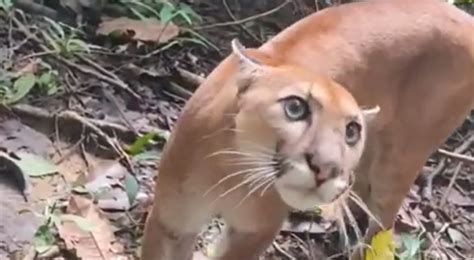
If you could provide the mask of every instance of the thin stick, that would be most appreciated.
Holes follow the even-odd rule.
[[[452,189],[458,175],[462,168],[463,164],[463,162],[459,162],[456,167],[453,175],[450,180],[450,182],[444,194],[439,203],[439,207],[443,207],[446,202],[448,196],[451,190]]]
[[[241,24],[254,20],[270,15],[278,11],[288,4],[292,2],[294,0],[288,0],[273,9],[272,9],[262,13],[242,19],[234,21],[218,23],[207,25],[202,26],[194,28],[196,30],[201,30],[213,28],[217,27],[221,27]]]
[[[437,152],[441,154],[457,160],[464,161],[464,162],[474,164],[474,157],[454,152],[449,151],[442,149],[438,149]]]
[[[432,199],[432,185],[434,177],[441,173],[444,169],[446,166],[446,158],[443,158],[438,164],[436,168],[427,176],[425,186],[423,190],[422,197],[428,200]],[[461,154],[465,152],[471,147],[474,142],[474,132],[471,132],[470,137],[466,140],[458,147],[454,150],[454,153],[459,154]]]
[[[242,23],[238,25],[249,35],[255,40],[260,43],[262,43],[262,40],[259,38],[253,33],[243,24]],[[235,21],[237,21],[238,20],[235,15],[234,15],[230,9],[230,8],[226,0],[222,0],[224,6],[229,16]]]
[[[272,243],[274,247],[278,252],[286,257],[291,260],[296,260],[296,258],[292,256],[287,252],[280,247],[277,242],[273,241],[275,242]]]

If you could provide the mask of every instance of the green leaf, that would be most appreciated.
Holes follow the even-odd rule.
[[[10,88],[6,86],[0,85],[0,103],[4,103],[6,98],[12,95],[11,89]]]
[[[57,78],[56,77],[51,71],[48,71],[48,72],[41,74],[41,76],[37,78],[37,83],[40,88],[48,94],[46,95],[51,95],[55,94],[58,90]]]
[[[66,38],[65,35],[64,29],[56,22],[47,17],[43,17],[45,20],[46,21],[50,24],[52,29],[54,29],[55,30],[51,30],[53,36],[57,36],[57,38],[65,40],[64,39]]]
[[[7,72],[0,68],[0,85],[9,86],[13,85],[12,84],[12,82],[11,75]],[[1,62],[2,62],[1,58],[0,61]]]
[[[180,3],[178,9],[179,9],[184,12],[190,15],[196,19],[196,20],[201,21],[202,21],[202,17],[198,14],[188,5],[184,3]]]
[[[49,72],[41,74],[41,76],[37,79],[37,83],[44,86],[48,85],[53,82],[53,78],[52,73]]]
[[[135,200],[136,197],[139,190],[139,184],[135,177],[129,173],[128,172],[125,176],[125,178],[124,182],[126,191],[129,201],[130,205],[132,205]]]
[[[132,8],[135,9],[134,15],[135,13],[141,20],[146,19],[141,13],[130,5],[131,4],[133,4],[144,9],[148,11],[157,17],[159,17],[159,13],[155,11],[152,7],[144,3],[142,3],[139,1],[127,1],[125,0],[121,2],[125,3],[129,8],[129,9],[133,11]]]
[[[127,147],[126,146],[126,150],[129,154],[134,155],[135,155],[142,152],[147,144],[149,144],[157,135],[158,134],[154,132],[150,132],[140,137],[131,145]]]
[[[51,227],[47,224],[42,224],[37,230],[34,235],[34,240],[33,242],[36,249],[40,254],[46,251],[50,248],[55,244],[55,238],[51,231]]]
[[[34,74],[30,73],[26,73],[16,80],[13,85],[12,95],[8,97],[7,104],[11,104],[17,102],[27,95],[36,83],[36,77]]]
[[[409,234],[401,234],[400,237],[402,243],[401,247],[396,251],[402,251],[397,253],[397,254],[400,259],[407,260],[416,259],[416,255],[417,255],[421,247],[422,241],[417,236]]]
[[[128,9],[141,20],[145,20],[146,18],[146,17],[142,15],[140,11],[135,8],[131,6],[128,6]]]
[[[67,42],[66,49],[69,52],[90,52],[89,46],[83,41],[78,39],[71,39]]]
[[[174,16],[174,7],[171,5],[164,5],[161,9],[159,15],[160,20],[163,22],[168,22],[172,20]]]
[[[59,89],[57,84],[55,83],[50,83],[52,84],[48,85],[47,91],[47,95],[52,95],[56,93],[57,93],[58,89]]]
[[[78,227],[84,231],[88,232],[92,232],[95,228],[93,224],[87,219],[83,217],[75,215],[69,214],[64,214],[59,216],[59,219],[63,222],[67,221],[71,221],[75,223]]]
[[[18,152],[16,153],[21,160],[13,159],[17,165],[23,172],[25,174],[32,177],[39,177],[47,175],[54,174],[58,173],[59,171],[58,167],[49,161],[40,156],[34,154],[23,152]]]
[[[56,40],[53,39],[49,34],[44,31],[40,30],[42,31],[40,31],[45,39],[48,43],[53,49],[56,53],[60,53],[62,48],[61,47]]]
[[[192,25],[192,21],[190,17],[187,13],[182,11],[183,10],[180,10],[176,13],[178,14],[190,25]]]
[[[2,8],[5,12],[9,12],[13,6],[13,2],[10,0],[0,0],[0,11]]]

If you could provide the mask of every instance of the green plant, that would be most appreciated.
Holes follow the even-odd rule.
[[[0,80],[0,103],[5,104],[12,104],[17,102],[27,95],[32,89],[36,82],[36,76],[32,73],[27,73],[13,80],[13,79],[8,73],[4,73]]]
[[[190,6],[184,3],[173,4],[172,2],[165,0],[119,0],[123,5],[128,8],[133,15],[142,20],[149,18],[155,18],[167,25],[168,23],[173,22],[179,25],[185,24],[190,25],[202,20],[201,16],[194,11]],[[177,44],[181,44],[185,42],[190,42],[201,45],[207,48],[211,47],[218,52],[220,52],[219,48],[204,37],[198,33],[184,26],[180,28],[181,33],[187,33],[189,36],[178,37],[158,50],[163,51]]]
[[[55,52],[61,55],[66,57],[70,57],[77,53],[86,52],[90,52],[88,45],[82,40],[78,38],[79,31],[75,28],[67,27],[56,22],[44,16],[45,21],[47,21],[50,25],[47,30],[41,30],[41,32],[48,44],[53,50]]]
[[[0,10],[2,10],[8,13],[10,13],[11,10],[13,6],[13,1],[11,0],[0,0]]]
[[[76,215],[68,214],[63,214],[57,209],[55,200],[49,199],[42,214],[38,214],[43,218],[43,224],[39,226],[34,235],[33,243],[37,252],[42,253],[46,251],[53,246],[56,242],[55,227],[61,226],[63,222],[70,221],[75,222],[78,227],[83,230],[88,232],[93,230],[93,225],[86,219],[82,217]]]
[[[164,0],[121,0],[120,2],[126,6],[134,15],[140,19],[144,19],[153,17],[158,19],[161,21],[166,23],[171,21],[179,23],[184,22],[190,25],[192,25],[194,21],[202,19],[189,5],[182,3],[176,5],[168,1]]]
[[[416,235],[404,233],[400,235],[400,243],[397,248],[396,256],[401,260],[416,260],[421,258],[421,247],[424,241],[421,237],[421,233],[420,235]]]
[[[42,94],[51,95],[55,94],[59,89],[58,71],[53,69],[48,63],[40,62],[42,69],[35,73],[31,72],[25,73],[17,77],[6,71],[0,69],[0,104],[8,105],[16,103],[22,99],[32,91],[35,86]]]
[[[153,143],[153,139],[157,137],[158,137],[158,133],[153,132],[149,132],[149,133],[137,138],[134,143],[125,147],[125,149],[129,154],[133,156],[144,152],[145,151],[146,145]]]
[[[49,64],[42,62],[41,64],[44,69],[37,78],[37,81],[36,81],[38,89],[43,93],[47,95],[51,95],[56,94],[59,89],[59,75],[58,71],[53,69]]]

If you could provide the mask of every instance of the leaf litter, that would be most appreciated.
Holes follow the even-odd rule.
[[[66,212],[73,215],[66,215],[70,217],[63,217],[60,224],[56,224],[60,236],[65,242],[68,249],[74,249],[77,255],[83,259],[128,259],[123,255],[123,245],[118,241],[114,234],[114,229],[107,218],[101,212],[93,202],[89,199],[78,196],[72,195],[69,199]],[[82,217],[77,221],[78,216]],[[74,221],[67,221],[72,218]]]

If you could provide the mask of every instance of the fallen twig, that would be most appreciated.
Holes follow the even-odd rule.
[[[227,22],[218,23],[207,25],[196,27],[193,29],[197,30],[201,30],[213,28],[226,26],[237,25],[245,23],[254,20],[270,15],[278,11],[288,4],[292,2],[294,0],[288,0],[274,8],[265,12],[252,16],[243,19]]]
[[[37,120],[53,120],[53,117],[56,117],[56,120],[63,121],[75,121],[80,123],[84,123],[88,126],[91,126],[95,129],[99,129],[105,133],[110,134],[114,134],[120,139],[126,142],[130,142],[134,141],[137,136],[136,134],[125,126],[118,124],[102,120],[92,119],[81,116],[75,112],[71,111],[65,111],[61,112],[55,116],[46,110],[28,105],[23,104],[19,104],[11,107],[12,112],[16,114],[21,117],[22,116],[31,117]],[[141,129],[141,133],[153,132],[158,133],[158,135],[165,139],[167,138],[169,132],[150,126],[146,126]]]
[[[76,55],[76,57],[85,63],[89,65],[97,70],[102,73],[108,76],[109,77],[120,81],[120,77],[119,79],[118,76],[106,69],[102,66],[91,59],[78,55]]]
[[[463,162],[459,162],[456,167],[452,177],[451,178],[449,184],[440,201],[439,204],[440,207],[443,207],[446,202],[448,196],[455,182],[458,175],[462,168],[463,164]]]
[[[127,156],[118,143],[107,135],[104,131],[90,120],[86,118],[81,116],[73,111],[63,111],[55,115],[39,108],[27,105],[16,105],[11,108],[14,113],[21,116],[26,116],[40,118],[44,120],[54,120],[58,122],[68,122],[64,125],[70,125],[71,121],[73,121],[88,129],[98,136],[98,137],[104,141],[121,157]]]
[[[68,60],[61,57],[56,57],[57,59],[68,66],[73,68],[85,74],[98,78],[98,79],[108,83],[117,87],[123,90],[138,100],[141,100],[141,97],[134,91],[129,88],[127,84],[122,81],[115,78],[111,78],[102,74],[100,74],[95,71],[80,65]]]
[[[432,185],[434,178],[444,170],[446,166],[447,162],[446,163],[446,158],[442,158],[436,167],[426,178],[426,183],[422,193],[422,196],[424,199],[431,200],[432,196]],[[460,146],[455,149],[453,153],[458,154],[462,154],[472,146],[474,142],[474,133],[470,135],[470,136],[467,140],[463,142]]]
[[[77,86],[77,80],[74,76],[73,72],[70,70],[68,70],[64,78],[66,84],[64,85],[65,87],[66,93],[70,94],[83,109],[87,108],[86,107],[86,106],[79,96],[77,92],[75,91],[73,86],[69,79],[70,78],[75,82]],[[68,103],[68,109],[69,107],[69,101]]]
[[[75,153],[77,148],[80,148],[83,141],[84,141],[85,137],[86,136],[81,136],[80,140],[79,140],[74,144],[70,147],[68,152],[60,157],[60,158],[54,163],[58,165]]]
[[[286,257],[291,260],[296,260],[296,258],[292,256],[287,252],[284,250],[274,241],[273,244],[274,247],[278,252]]]
[[[175,93],[179,95],[179,96],[184,98],[185,99],[189,99],[192,95],[193,93],[177,84],[171,81],[170,84],[170,90]]]
[[[451,152],[443,149],[438,149],[437,152],[441,154],[449,157],[453,159],[463,161],[467,163],[474,163],[474,157],[468,156],[469,155],[460,154],[455,152]]]
[[[185,88],[178,84],[170,80],[168,86],[167,84],[167,88],[175,94],[172,96],[177,96],[179,100],[183,100],[186,101],[192,96],[194,89],[190,88]],[[148,77],[158,78],[163,77],[160,75],[152,71],[144,69],[135,65],[132,63],[129,64],[123,68],[128,73],[134,76],[139,77],[143,75],[150,76]],[[176,69],[175,71],[177,73],[178,73]]]
[[[133,125],[128,119],[125,115],[122,109],[119,105],[117,100],[110,92],[105,89],[102,89],[102,91],[104,95],[112,104],[117,111],[120,116],[121,117],[123,122],[128,126],[129,130],[130,130],[138,136],[139,134],[135,127]]]
[[[244,24],[245,23],[239,23],[238,25],[250,36],[256,41],[260,43],[264,42],[259,38],[247,28]],[[237,21],[238,20],[234,14],[231,10],[226,0],[222,0],[224,6],[226,11],[231,18],[235,21]]]
[[[206,78],[186,70],[178,67],[179,68],[174,68],[174,71],[176,71],[179,77],[183,79],[188,85],[192,86],[192,89],[189,90],[193,91],[196,89],[204,82],[205,79]]]

